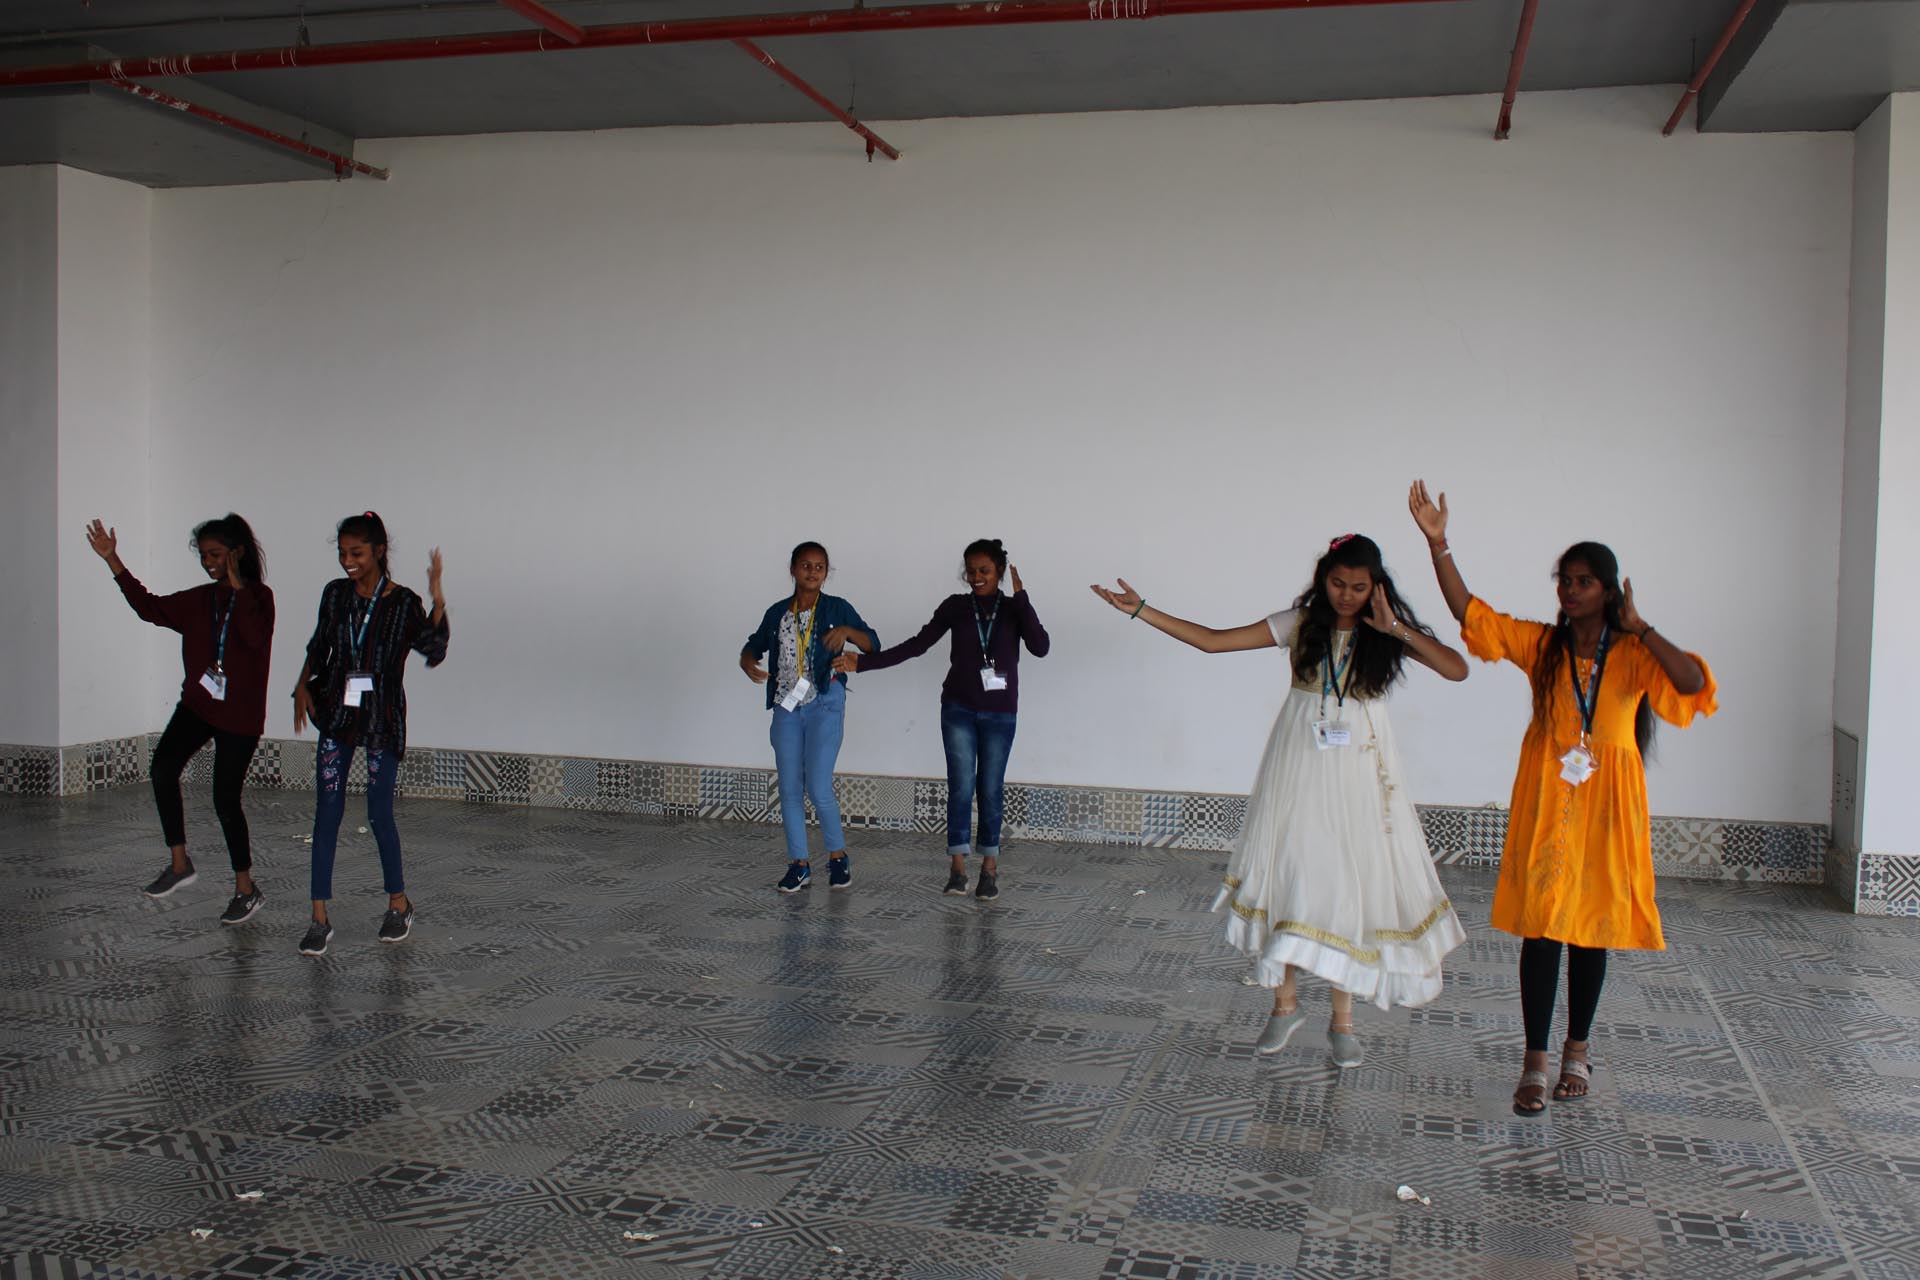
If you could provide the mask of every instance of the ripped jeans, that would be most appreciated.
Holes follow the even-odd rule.
[[[338,832],[344,817],[348,779],[355,746],[322,737],[316,748],[316,802],[311,861],[311,898],[316,901],[330,901]],[[405,891],[400,842],[393,814],[393,799],[399,761],[388,751],[367,752],[368,772],[367,815],[378,848],[387,894],[401,894]]]

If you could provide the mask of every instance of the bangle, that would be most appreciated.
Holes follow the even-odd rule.
[[[1146,606],[1146,601],[1144,597],[1130,616],[1130,619],[1137,619]]]
[[[1432,552],[1432,558],[1437,562],[1452,555],[1449,546],[1442,544],[1438,550]]]
[[[1642,631],[1638,634],[1638,638],[1644,642],[1647,636],[1655,630],[1651,625],[1643,625]]]

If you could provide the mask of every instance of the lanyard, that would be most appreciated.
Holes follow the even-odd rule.
[[[796,652],[798,669],[796,675],[803,678],[808,674],[812,639],[819,614],[819,598],[809,611],[804,632],[798,631],[798,617],[800,611],[796,594],[790,611],[795,618],[797,634]]]
[[[1322,703],[1328,695],[1337,695],[1338,704],[1343,710],[1345,697],[1351,688],[1354,674],[1352,663],[1357,640],[1357,633],[1349,632],[1349,640],[1339,665],[1335,666],[1333,662],[1334,638],[1340,633],[1336,631],[1329,639],[1329,653],[1323,661],[1323,680]]]
[[[1583,743],[1589,740],[1597,704],[1597,696],[1603,675],[1610,644],[1610,629],[1603,623],[1586,690],[1582,691],[1577,672],[1577,662],[1570,628],[1566,637],[1569,676],[1581,721],[1581,739]]]
[[[223,671],[224,650],[229,621],[237,600],[237,591],[230,595],[228,604],[224,614],[220,613],[217,602],[217,592],[213,604],[217,622],[215,642],[214,670]]]
[[[357,669],[361,665],[360,661],[366,635],[377,607],[384,594],[387,579],[383,576],[378,585],[374,596],[368,603],[367,610],[353,636],[351,655],[353,664]]]
[[[982,627],[977,605],[973,607],[973,617],[981,650],[983,667],[992,667],[992,662],[989,650],[990,641],[997,619],[998,606],[1000,599],[996,592],[994,604],[986,619],[986,625]]]

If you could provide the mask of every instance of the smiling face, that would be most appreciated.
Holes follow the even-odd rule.
[[[237,554],[216,538],[208,537],[199,539],[197,546],[202,567],[211,579],[218,581],[228,578],[230,560],[237,561]]]
[[[1367,609],[1374,583],[1371,573],[1365,568],[1334,565],[1327,573],[1323,587],[1324,597],[1342,624],[1351,624]]]
[[[989,596],[997,592],[1001,581],[1001,572],[993,557],[985,554],[977,554],[966,557],[964,578],[975,596]]]
[[[1602,615],[1610,595],[1604,583],[1584,560],[1568,559],[1556,575],[1556,587],[1560,609],[1572,623]]]
[[[369,589],[379,578],[379,559],[385,548],[349,534],[342,534],[338,540],[339,562],[344,573],[356,587]]]

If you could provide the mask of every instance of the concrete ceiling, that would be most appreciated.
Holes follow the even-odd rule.
[[[901,119],[1490,93],[1502,88],[1523,0],[1453,0],[1449,2],[953,30],[812,36],[765,42],[769,51],[842,105],[875,124]],[[668,45],[235,73],[145,83],[346,153],[355,138],[822,119],[820,110],[729,43]],[[9,0],[0,6],[0,65],[33,65],[81,60],[531,29],[531,24],[492,0]],[[1762,0],[1702,97],[1708,129],[1851,129],[1888,91],[1920,87],[1920,0]],[[331,168],[98,84],[0,92],[0,164],[60,162],[162,187],[332,177]],[[1738,0],[1541,0],[1516,112],[1516,137],[1525,136],[1525,91],[1686,82],[1738,6]],[[714,0],[547,0],[555,11],[581,25],[718,16]],[[786,12],[827,7],[828,0],[753,0],[729,12]]]

